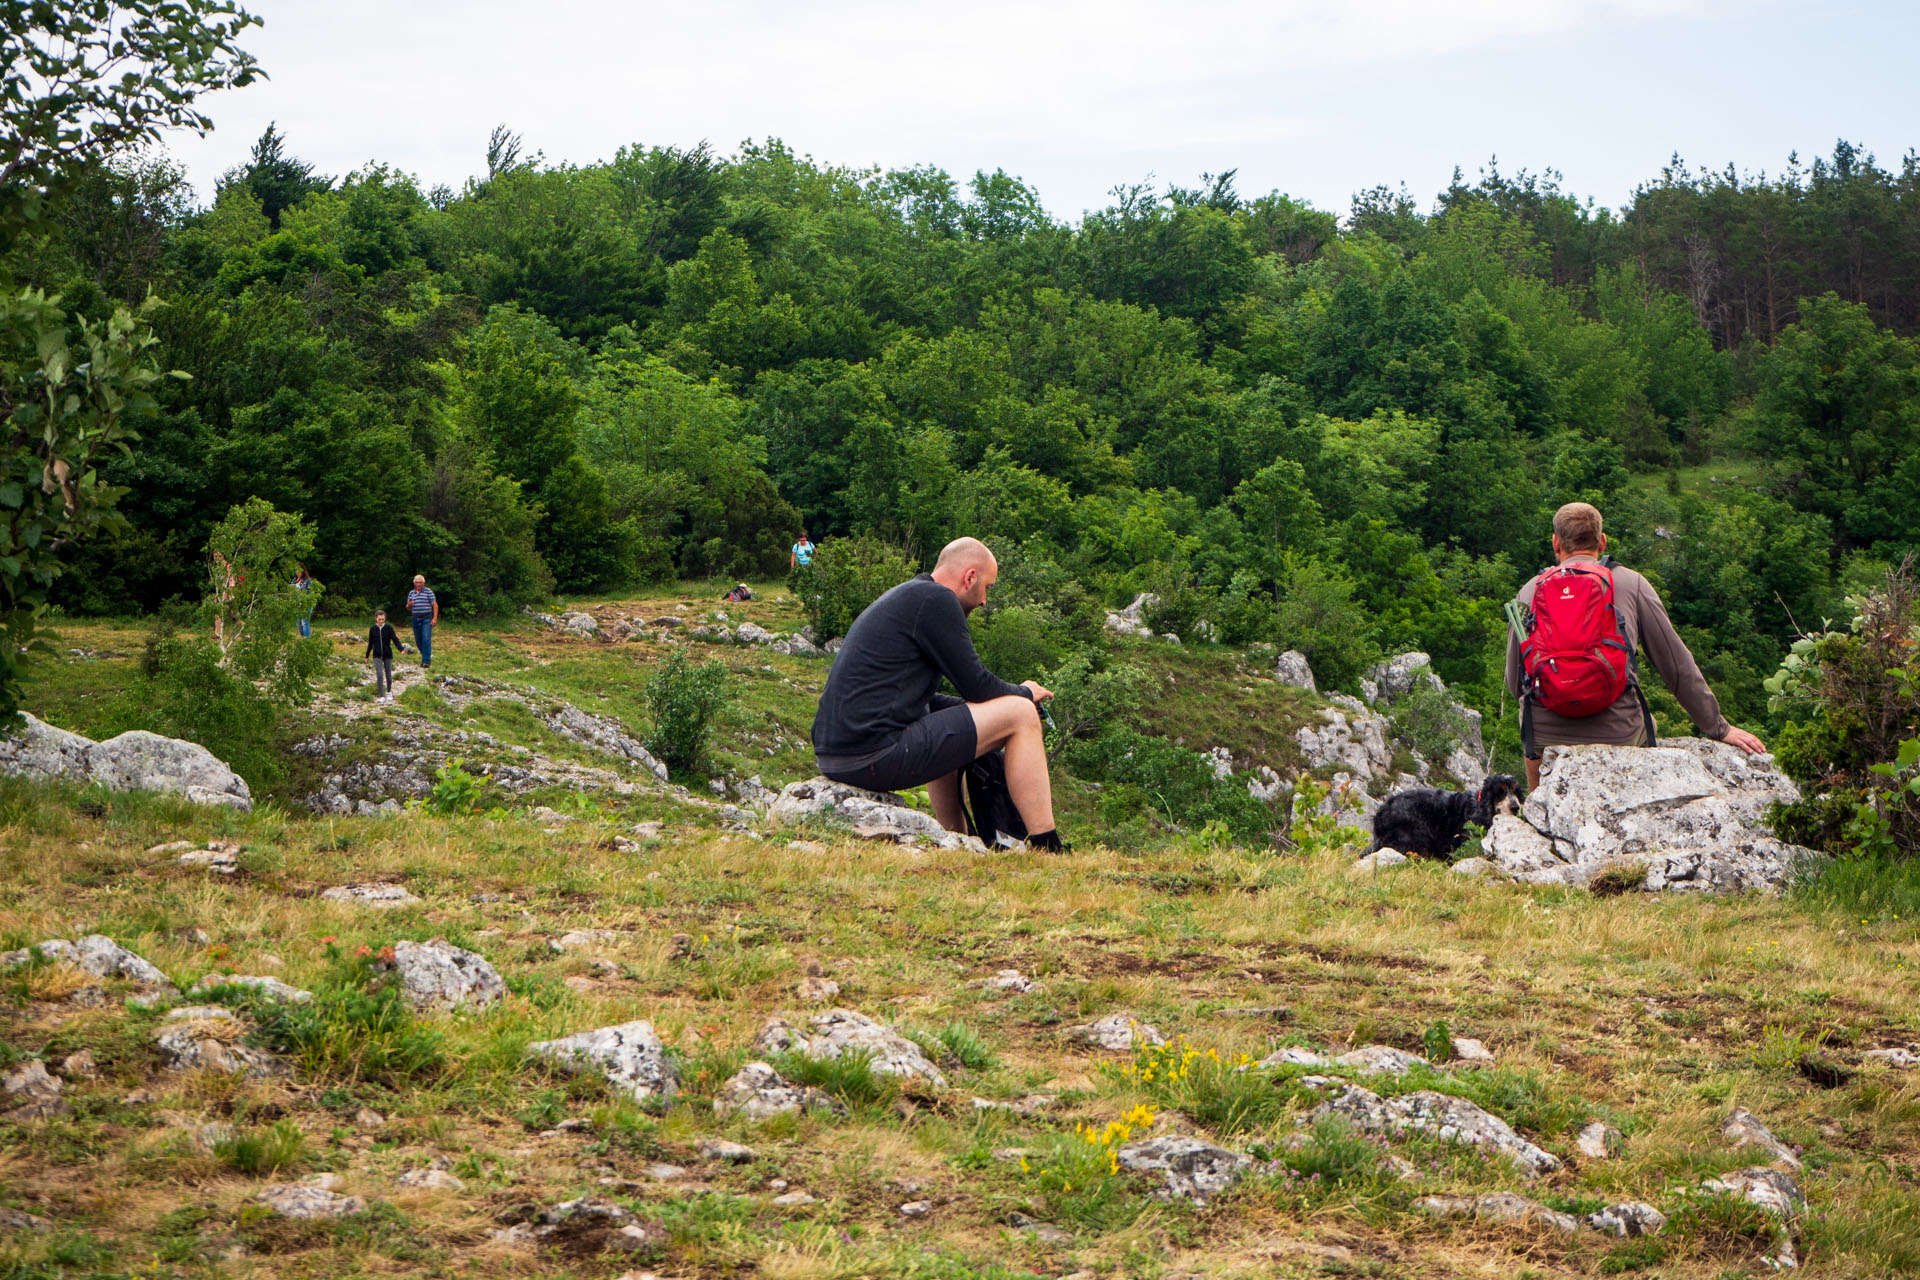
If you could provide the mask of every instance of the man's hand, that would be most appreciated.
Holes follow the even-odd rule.
[[[1720,740],[1749,754],[1765,754],[1768,750],[1762,740],[1755,735],[1734,725]]]
[[[1022,686],[1028,689],[1032,694],[1036,706],[1051,699],[1055,695],[1050,691],[1032,680],[1022,681]]]

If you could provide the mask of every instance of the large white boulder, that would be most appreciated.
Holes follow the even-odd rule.
[[[1392,755],[1386,719],[1369,712],[1356,700],[1336,696],[1335,701],[1342,704],[1321,710],[1322,725],[1299,728],[1294,735],[1309,768],[1337,767],[1355,776],[1362,784],[1391,767]]]
[[[1318,694],[1317,683],[1307,656],[1299,650],[1289,650],[1279,655],[1273,672],[1275,681],[1280,684],[1303,689],[1309,693]]]
[[[251,795],[247,782],[201,745],[135,729],[100,743],[49,725],[26,713],[22,724],[15,733],[0,738],[0,773],[43,781],[61,778],[80,783],[90,783],[118,791],[143,790],[177,794],[197,803],[251,810]]]
[[[639,1020],[575,1034],[561,1039],[530,1044],[527,1051],[552,1062],[559,1069],[575,1074],[597,1072],[610,1084],[642,1103],[658,1099],[670,1104],[678,1094],[679,1074],[650,1022]]]
[[[986,847],[974,837],[945,830],[932,815],[908,807],[903,797],[893,793],[869,791],[820,776],[789,784],[771,804],[768,817],[776,824],[798,823],[812,817],[831,817],[849,826],[861,838],[906,841],[926,840],[943,848],[966,848],[982,853]]]
[[[1504,871],[1523,881],[1584,886],[1603,874],[1610,882],[1653,890],[1778,891],[1820,855],[1776,839],[1762,824],[1769,804],[1798,800],[1798,789],[1763,757],[1750,757],[1725,744],[1686,737],[1652,748],[1593,746],[1546,748],[1539,786],[1526,801],[1521,818],[1498,818],[1483,841],[1483,852]]]

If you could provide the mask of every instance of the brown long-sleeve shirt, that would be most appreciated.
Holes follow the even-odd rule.
[[[1731,727],[1690,651],[1677,634],[1658,594],[1644,576],[1616,564],[1612,569],[1615,605],[1635,654],[1648,660],[1703,733],[1716,740],[1724,737]],[[1533,725],[1538,742],[1557,744],[1583,743],[1632,744],[1644,726],[1643,711],[1632,688],[1611,706],[1592,717],[1569,719],[1537,706],[1533,708]],[[1521,638],[1510,629],[1504,678],[1509,692],[1518,700],[1522,690]],[[1516,596],[1522,607],[1530,608],[1539,579],[1535,577]],[[1594,560],[1598,557],[1582,555],[1569,558]]]

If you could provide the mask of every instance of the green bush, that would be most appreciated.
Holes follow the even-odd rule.
[[[258,1022],[252,1037],[255,1044],[292,1057],[305,1075],[327,1081],[370,1081],[396,1088],[436,1077],[447,1065],[443,1034],[418,1022],[406,1005],[396,984],[376,976],[366,985],[367,966],[355,963],[333,981],[315,990],[313,1000],[299,1004],[248,996],[243,989],[229,998],[247,1004]]]
[[[1392,705],[1386,714],[1395,736],[1431,761],[1444,761],[1465,733],[1468,722],[1461,709],[1444,690],[1438,689],[1423,679],[1416,678],[1411,690]]]
[[[198,743],[228,764],[256,790],[273,785],[286,775],[276,744],[281,708],[257,686],[221,663],[218,647],[209,639],[180,637],[163,621],[150,637],[140,663],[140,674],[108,712],[108,729],[113,733],[139,729]],[[324,641],[296,642],[322,646]]]
[[[1287,582],[1276,612],[1275,639],[1283,649],[1297,649],[1307,656],[1322,690],[1351,689],[1363,670],[1379,657],[1372,624],[1364,607],[1355,600],[1355,583],[1344,572],[1313,557],[1290,562]]]
[[[214,1155],[233,1168],[249,1175],[262,1176],[299,1167],[306,1160],[305,1135],[293,1121],[284,1119],[263,1128],[238,1131],[214,1144]]]
[[[1059,664],[1079,649],[1069,631],[1066,621],[1046,605],[1028,604],[999,609],[976,611],[969,623],[976,649],[989,670],[1009,681],[1038,680],[1042,672]]]
[[[808,572],[794,575],[795,587],[814,630],[815,642],[821,644],[845,634],[859,614],[885,591],[915,575],[913,567],[902,550],[875,538],[834,539],[819,546]]]
[[[681,650],[675,650],[663,661],[647,683],[646,696],[653,723],[645,741],[646,747],[673,769],[696,770],[704,765],[714,722],[731,703],[731,680],[725,664],[714,658],[696,666]]]
[[[1238,841],[1263,844],[1271,837],[1278,811],[1250,795],[1242,779],[1217,777],[1209,756],[1132,730],[1115,729],[1068,748],[1068,759],[1075,773],[1088,779],[1135,789],[1140,804],[1156,816],[1176,826],[1195,830],[1219,821]]]

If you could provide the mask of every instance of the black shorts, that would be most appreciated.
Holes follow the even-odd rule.
[[[876,791],[898,791],[924,784],[962,769],[977,757],[977,733],[970,708],[965,703],[937,710],[905,729],[883,753],[856,768],[822,770],[828,777],[839,782]]]

